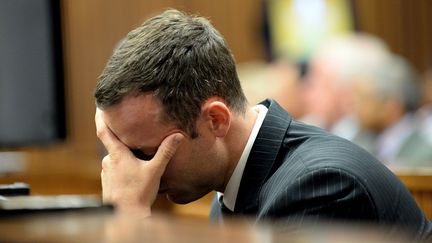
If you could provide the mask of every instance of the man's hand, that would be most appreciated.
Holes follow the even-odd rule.
[[[103,158],[102,163],[101,182],[102,180],[103,198],[104,202],[112,203],[121,211],[135,212],[139,211],[143,216],[151,216],[151,206],[155,201],[160,185],[160,180],[165,170],[166,166],[176,151],[181,141],[184,137],[181,133],[176,133],[166,137],[159,147],[157,152],[153,159],[146,161],[136,158],[126,145],[121,142],[106,125],[103,116],[103,112],[97,108],[95,118],[97,135],[104,145],[109,154]]]

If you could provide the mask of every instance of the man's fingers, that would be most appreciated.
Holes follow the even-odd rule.
[[[164,139],[164,140],[159,147],[157,152],[152,160],[153,162],[157,162],[153,165],[161,169],[163,171],[168,163],[174,155],[176,153],[177,149],[180,145],[182,140],[184,139],[184,135],[180,133],[174,133]]]
[[[96,110],[95,117],[95,121],[97,133],[97,135],[101,141],[103,143],[109,154],[114,154],[120,152],[129,151],[129,150],[115,135],[109,128],[106,124],[103,118],[103,113],[98,107]]]

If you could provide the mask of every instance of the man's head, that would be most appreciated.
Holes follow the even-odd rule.
[[[389,51],[384,43],[376,37],[366,34],[361,34],[357,33],[340,36],[330,40],[322,45],[312,59],[305,84],[305,109],[307,113],[314,116],[317,120],[317,124],[325,128],[330,129],[342,118],[350,114],[353,108],[352,93],[352,87],[358,76],[372,72],[378,64],[382,62],[389,55]]]
[[[246,115],[247,102],[238,79],[233,58],[222,36],[203,18],[188,16],[178,11],[170,10],[148,20],[141,26],[129,33],[110,59],[97,84],[95,96],[98,108],[102,110],[103,118],[107,126],[122,143],[136,152],[136,156],[147,155],[142,159],[147,160],[155,154],[164,139],[174,133],[182,133],[186,137],[169,162],[161,179],[159,191],[167,194],[171,201],[185,203],[198,199],[212,190],[223,190],[227,177],[227,171],[232,167],[230,162],[238,158],[227,150],[233,150],[240,138],[239,130],[244,129],[242,125],[234,125],[235,121]]]
[[[188,132],[191,137],[196,137],[195,121],[201,110],[201,106],[204,101],[215,96],[220,98],[235,112],[244,113],[247,103],[238,79],[232,55],[220,33],[204,18],[189,16],[175,10],[169,10],[148,20],[139,27],[129,33],[124,41],[115,52],[110,59],[98,81],[95,94],[97,106],[103,109],[119,103],[128,95],[139,95],[145,93],[153,93],[161,103],[164,109],[163,120],[167,122],[174,122],[179,128]]]
[[[366,73],[359,77],[355,84],[354,89],[355,105],[354,110],[359,121],[359,125],[364,129],[376,132],[381,132],[388,127],[400,120],[404,115],[417,110],[420,104],[421,95],[418,77],[414,69],[406,60],[399,56],[395,55],[391,55],[386,60],[376,67],[373,72]]]

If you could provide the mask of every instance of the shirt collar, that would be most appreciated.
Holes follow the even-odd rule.
[[[266,106],[260,104],[254,107],[258,112],[258,116],[256,120],[248,140],[240,158],[229,180],[224,193],[218,193],[218,197],[223,196],[223,202],[226,207],[232,211],[234,211],[234,207],[236,203],[236,200],[242,176],[252,147],[254,143],[258,133],[261,127],[268,110]]]

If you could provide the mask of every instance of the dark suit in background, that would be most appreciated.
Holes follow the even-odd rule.
[[[325,220],[364,222],[376,223],[383,226],[400,227],[405,230],[409,229],[420,239],[427,237],[431,231],[431,226],[404,185],[399,181],[397,177],[371,155],[351,142],[330,134],[318,128],[297,122],[273,100],[267,100],[262,103],[269,109],[251,151],[242,177],[233,215],[253,216],[257,221],[269,220],[287,225],[300,223],[304,221]],[[221,213],[220,205],[215,199],[212,204],[211,219],[219,219],[225,215]]]

